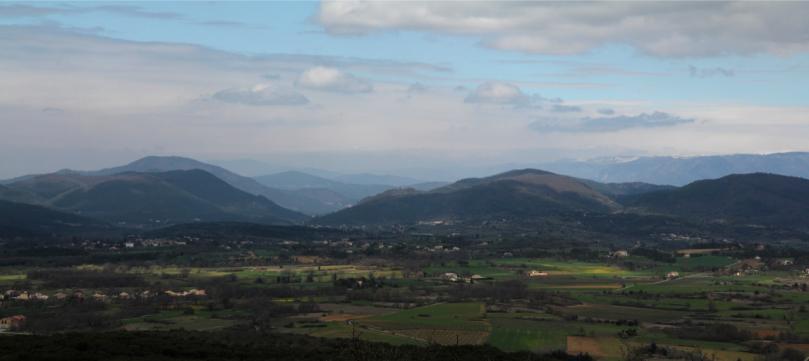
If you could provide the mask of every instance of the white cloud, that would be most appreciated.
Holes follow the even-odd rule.
[[[258,106],[289,105],[301,105],[309,103],[308,98],[301,94],[292,90],[284,89],[268,84],[260,84],[247,88],[232,88],[223,90],[216,93],[212,96],[215,99],[226,102]]]
[[[586,117],[574,120],[562,120],[556,119],[550,122],[546,121],[537,121],[530,126],[534,129],[540,131],[563,132],[611,132],[634,128],[651,128],[668,127],[696,122],[691,118],[686,118],[663,112],[656,111],[651,113],[643,113],[636,115],[622,115],[607,117]]]
[[[336,68],[318,66],[305,70],[299,77],[296,84],[301,87],[310,89],[344,93],[365,93],[373,91],[373,87],[369,81],[356,77],[350,73],[344,72]]]
[[[716,76],[727,77],[731,77],[735,76],[735,71],[731,69],[721,68],[723,67],[704,68],[700,68],[692,65],[689,68],[689,73],[691,77],[701,78],[718,77]]]
[[[35,6],[24,4],[0,4],[0,17],[20,17],[25,18],[42,17],[52,15],[78,15],[95,12],[103,12],[134,17],[150,18],[155,19],[178,19],[182,17],[180,14],[172,12],[158,12],[148,11],[136,6],[115,4],[91,6]]]
[[[518,86],[504,82],[490,81],[481,84],[465,98],[465,102],[470,103],[510,104],[515,105],[524,105],[530,103],[531,97],[524,93]]]
[[[375,31],[398,30],[430,31],[478,37],[485,46],[499,49],[533,53],[556,54],[575,54],[612,44],[626,44],[650,55],[666,57],[708,56],[763,53],[786,54],[809,51],[809,23],[805,20],[809,12],[809,2],[757,2],[747,1],[731,2],[717,1],[695,2],[635,1],[619,2],[556,2],[534,1],[523,2],[479,1],[410,2],[396,1],[324,1],[320,7],[316,20],[329,32],[335,34],[364,34]]]
[[[562,113],[581,112],[582,110],[583,109],[579,106],[570,105],[558,104],[554,104],[551,108],[552,113],[553,112]]]

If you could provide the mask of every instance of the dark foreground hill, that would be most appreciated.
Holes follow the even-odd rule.
[[[111,231],[114,227],[104,222],[76,215],[53,210],[40,206],[4,201],[0,201],[0,238],[31,237],[49,236],[55,234],[60,235]]]
[[[725,176],[719,179],[698,181],[677,189],[648,193],[628,198],[625,203],[636,211],[662,213],[702,221],[761,225],[800,228],[809,228],[809,180],[801,178],[761,173]]]
[[[99,176],[60,173],[32,177],[7,185],[8,188],[36,196],[36,202],[57,209],[128,226],[151,226],[200,221],[246,221],[276,224],[289,224],[304,221],[307,216],[284,208],[263,197],[250,194],[235,188],[213,175],[201,170],[189,170],[158,173],[127,173]]]
[[[395,189],[367,199],[355,206],[314,220],[317,224],[378,224],[411,223],[422,221],[491,219],[499,217],[515,217],[519,218],[551,216],[569,212],[609,212],[620,209],[620,205],[607,196],[578,179],[533,169],[527,169],[508,172],[485,178],[466,179],[428,192],[422,192],[411,189]]]

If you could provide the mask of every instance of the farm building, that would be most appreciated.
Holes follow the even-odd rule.
[[[675,271],[671,271],[666,274],[666,279],[674,279],[680,277],[680,276],[679,272]]]
[[[460,279],[459,275],[457,273],[449,272],[448,272],[443,274],[442,278],[447,281],[452,282],[458,282]]]
[[[549,273],[545,272],[536,270],[531,270],[528,275],[530,277],[547,277]]]
[[[629,256],[629,252],[625,250],[619,250],[612,253],[612,257],[619,258],[627,257]]]
[[[26,317],[23,315],[15,315],[10,317],[0,318],[0,331],[4,331],[17,330],[21,329],[25,325]]]

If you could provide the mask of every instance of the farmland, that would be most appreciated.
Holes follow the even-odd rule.
[[[176,258],[142,262],[94,262],[90,257],[33,269],[22,264],[0,267],[0,287],[5,288],[1,311],[5,314],[25,314],[28,322],[24,331],[37,334],[66,331],[120,331],[265,332],[333,339],[351,339],[395,345],[488,345],[509,352],[585,354],[595,359],[618,360],[652,346],[676,354],[704,354],[720,360],[752,360],[763,354],[792,349],[802,353],[809,341],[808,279],[802,267],[777,256],[755,259],[745,248],[673,251],[631,251],[618,258],[600,249],[547,251],[539,256],[515,256],[508,252],[490,252],[486,247],[469,254],[431,253],[435,246],[416,248],[403,255],[375,252],[374,257],[333,258],[313,247],[303,257],[299,246],[272,245],[213,255],[206,249],[176,252]],[[53,317],[58,313],[76,314],[76,318]]]

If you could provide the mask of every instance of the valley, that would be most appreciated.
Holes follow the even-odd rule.
[[[90,172],[62,172],[14,179],[1,187],[0,221],[0,315],[8,324],[0,335],[47,346],[58,334],[143,335],[181,332],[213,342],[262,334],[316,343],[348,342],[354,359],[376,347],[454,349],[461,347],[485,348],[499,355],[531,355],[541,360],[625,360],[661,357],[730,361],[799,359],[809,347],[809,235],[807,231],[809,182],[801,178],[761,173],[733,175],[677,187],[638,183],[601,183],[534,169],[523,169],[426,188],[360,185],[290,173],[256,179],[284,191],[303,191],[322,187],[364,198],[331,213],[313,217],[288,209],[265,197],[234,186],[227,171],[184,169],[188,159],[147,158],[154,168],[142,165]],[[254,340],[255,347],[278,347]]]

